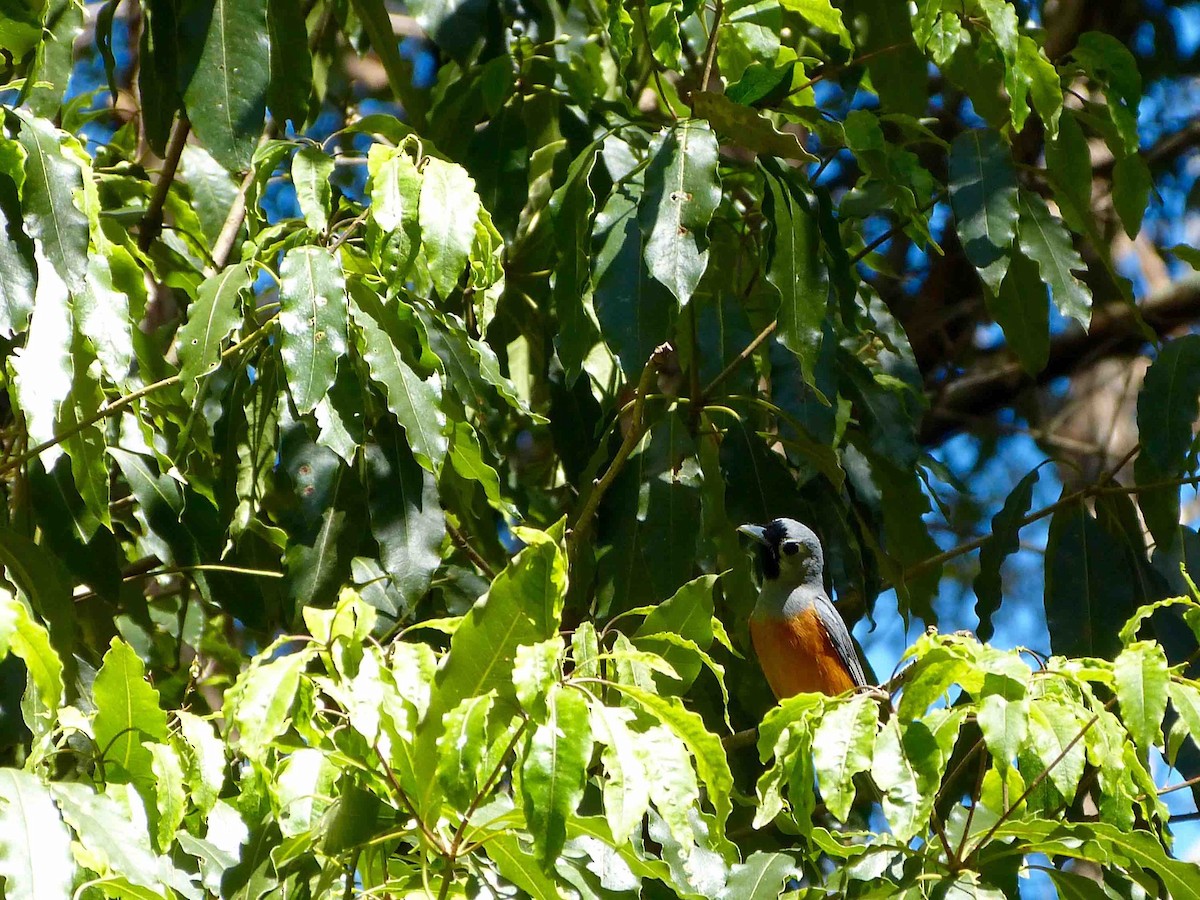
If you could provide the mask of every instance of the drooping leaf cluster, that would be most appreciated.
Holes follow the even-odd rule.
[[[984,638],[1001,598],[1000,567],[1026,524],[1052,513],[1045,598],[1056,658],[1040,666],[961,638],[921,640],[898,709],[871,695],[772,704],[745,635],[755,581],[734,526],[787,514],[811,524],[825,544],[828,584],[852,622],[894,587],[901,615],[929,622],[945,559],[925,522],[941,490],[967,492],[923,445],[941,370],[917,357],[889,283],[905,276],[883,248],[901,237],[926,253],[960,254],[1013,355],[1012,370],[1037,375],[1049,365],[1051,309],[1086,326],[1096,285],[1128,295],[1093,214],[1090,145],[1112,154],[1112,204],[1126,232],[1136,235],[1151,183],[1136,131],[1142,76],[1122,44],[1095,32],[1052,61],[1034,28],[1005,0],[768,0],[758,3],[409,4],[426,42],[397,42],[393,9],[379,0],[104,4],[85,33],[82,7],[58,0],[6,21],[0,172],[0,360],[3,366],[0,652],[0,747],[16,768],[0,770],[0,870],[6,896],[205,896],[450,894],[777,896],[796,874],[816,891],[863,893],[920,886],[1016,896],[1015,874],[1030,854],[1100,861],[1117,887],[1178,894],[1195,876],[1169,858],[1170,833],[1150,767],[1160,749],[1186,774],[1198,774],[1193,673],[1169,668],[1191,654],[1191,631],[1161,626],[1195,617],[1190,600],[1160,608],[1151,621],[1167,650],[1119,630],[1137,608],[1186,591],[1178,564],[1200,558],[1195,532],[1179,527],[1179,485],[1193,473],[1199,363],[1192,337],[1167,343],[1152,366],[1139,405],[1138,506],[1158,545],[1150,558],[1126,489],[1107,481],[1031,513],[1036,470],[1018,484],[983,542],[976,593]],[[879,796],[891,835],[867,835],[853,806]],[[760,766],[721,737],[759,725]],[[1105,824],[1080,824],[1075,806],[1098,790]],[[87,88],[70,51],[75,42],[95,63]],[[1078,876],[1054,869],[1064,893]]]

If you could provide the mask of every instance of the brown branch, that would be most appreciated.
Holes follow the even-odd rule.
[[[718,33],[721,26],[721,20],[724,13],[724,0],[716,0],[712,30],[711,30],[706,51],[700,90],[707,91],[716,54]]]
[[[1113,303],[1094,310],[1088,331],[1074,323],[1052,340],[1047,366],[1034,377],[1026,373],[1010,350],[1004,349],[982,354],[968,371],[943,384],[931,386],[926,392],[931,406],[921,426],[919,440],[926,445],[937,445],[961,429],[964,419],[992,413],[1015,403],[1026,389],[1046,384],[1100,358],[1136,354],[1146,342],[1138,317],[1160,338],[1200,317],[1200,273],[1181,278],[1168,288],[1149,297],[1135,309],[1124,303]]]
[[[148,206],[140,222],[138,240],[138,248],[145,253],[162,232],[163,220],[163,208],[190,133],[190,121],[182,112],[176,121],[166,152],[162,167]]]

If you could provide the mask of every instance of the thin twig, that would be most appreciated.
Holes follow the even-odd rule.
[[[714,15],[713,26],[709,36],[706,52],[702,78],[700,86],[700,91],[707,91],[716,54],[718,33],[721,26],[721,21],[724,11],[724,0],[716,0]]]
[[[186,115],[181,113],[176,122],[166,152],[161,171],[148,205],[139,225],[138,248],[145,253],[162,232],[163,220],[163,208],[176,172],[190,132],[190,122]]]
[[[471,561],[490,581],[495,579],[497,572],[469,542],[465,535],[455,526],[447,522],[447,530],[453,541],[468,557]]]
[[[1107,482],[1111,481],[1138,451],[1140,445],[1135,445],[1117,464],[1114,468],[1100,477],[1096,483],[1084,487],[1038,510],[1032,512],[1023,517],[1018,524],[1018,529],[1051,515],[1061,509],[1081,501],[1095,494],[1108,492]],[[991,539],[993,535],[983,535],[916,563],[902,574],[901,579],[905,581],[930,569],[981,547]],[[1121,488],[1121,492],[1125,492],[1130,489]],[[885,584],[884,589],[893,585]]]
[[[709,398],[714,390],[735,371],[737,367],[752,355],[774,332],[778,326],[778,320],[773,320],[739,353],[737,357],[726,366],[705,388],[701,396],[701,406]]]
[[[596,480],[567,537],[568,559],[574,559],[579,545],[589,532],[593,518],[604,495],[611,486],[625,463],[645,433],[644,410],[646,398],[659,368],[672,349],[670,344],[664,343],[655,348],[646,362],[635,391],[629,428],[621,445],[604,475]]]
[[[396,794],[398,800],[402,805],[407,813],[414,818],[419,829],[439,855],[446,856],[446,849],[441,843],[439,836],[433,832],[420,816],[416,812],[414,805],[400,784],[392,768],[380,749],[377,740],[373,747],[382,766],[387,780]]]

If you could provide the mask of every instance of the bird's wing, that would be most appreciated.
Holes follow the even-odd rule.
[[[813,606],[824,628],[841,660],[857,686],[862,687],[867,685],[867,680],[861,663],[850,635],[842,618],[831,601],[822,590],[817,593]]]

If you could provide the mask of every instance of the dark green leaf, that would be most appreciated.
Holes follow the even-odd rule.
[[[780,166],[774,163],[762,163],[762,169],[767,190],[763,207],[764,214],[772,224],[767,279],[780,294],[780,304],[777,316],[779,341],[799,358],[804,379],[810,385],[814,383],[814,370],[820,349],[828,291],[818,257],[820,243],[819,232],[809,200]]]
[[[714,130],[723,137],[759,154],[810,163],[817,161],[817,157],[805,150],[795,133],[781,133],[771,120],[756,110],[732,100],[725,94],[704,91],[693,93],[692,100],[695,115],[708,121]]]
[[[995,131],[977,129],[964,132],[954,140],[949,159],[949,185],[950,197],[964,251],[994,293],[998,292],[1007,268],[1007,256],[1017,232],[1018,212],[1018,194],[1016,176],[1009,148]]]
[[[1050,351],[1049,311],[1046,286],[1042,279],[1038,265],[1023,254],[1015,254],[1011,259],[997,295],[985,290],[989,310],[1003,330],[1009,346],[1017,356],[1027,373],[1037,375],[1046,365]]]
[[[641,186],[627,183],[623,188],[612,193],[595,220],[595,232],[600,244],[594,263],[595,291],[595,307],[605,340],[617,356],[626,379],[634,383],[653,350],[666,339],[676,314],[676,302],[663,283],[651,277],[643,258],[648,236],[639,222],[636,208]]]
[[[432,475],[417,463],[400,430],[391,422],[377,424],[375,431],[378,444],[368,445],[366,454],[368,506],[372,533],[380,547],[382,563],[405,604],[411,607],[425,594],[441,561],[440,549],[446,533],[445,522],[438,499],[437,485]]]
[[[842,15],[855,28],[854,41],[858,54],[866,58],[872,86],[880,98],[881,105],[886,112],[905,113],[918,117],[924,116],[928,100],[928,79],[915,74],[925,74],[926,60],[914,42],[912,25],[907,8],[890,0],[853,0],[842,5]]]
[[[267,100],[273,119],[282,123],[291,120],[295,133],[300,132],[308,118],[309,97],[313,81],[313,69],[303,6],[296,0],[267,0],[266,12],[270,54],[269,81]]]
[[[181,9],[180,44],[187,56],[183,78],[182,91],[188,115],[195,131],[214,158],[229,171],[240,172],[247,170],[263,130],[267,91],[270,81],[270,46],[267,27],[267,0],[213,0],[190,0]]]
[[[1187,465],[1185,456],[1193,442],[1192,424],[1200,413],[1200,335],[1186,335],[1165,343],[1147,372],[1138,400],[1138,430],[1143,451],[1155,464],[1158,471],[1168,478],[1184,471]]]
[[[0,563],[8,570],[8,576],[24,593],[35,613],[49,625],[51,639],[58,654],[67,668],[66,676],[68,683],[74,678],[74,658],[77,629],[76,616],[69,583],[64,579],[58,561],[43,548],[9,528],[0,528]],[[57,701],[46,697],[46,702],[52,705]]]
[[[556,191],[551,203],[555,221],[555,236],[558,254],[554,285],[554,302],[559,324],[555,344],[570,387],[581,370],[583,361],[600,336],[587,302],[591,292],[591,257],[589,250],[595,205],[595,196],[589,182],[600,148],[598,144],[592,143],[572,162],[565,184]]]
[[[1047,548],[1045,603],[1053,653],[1071,656],[1114,657],[1119,648],[1118,631],[1138,604],[1128,586],[1134,579],[1120,545],[1080,503],[1073,503],[1054,514],[1051,520]]]
[[[1019,549],[1019,529],[1032,501],[1033,489],[1039,478],[1039,469],[1034,469],[1021,479],[1006,499],[1003,506],[991,520],[990,539],[980,548],[979,563],[979,572],[974,582],[974,590],[977,598],[975,610],[979,621],[977,633],[981,641],[989,641],[993,633],[992,617],[1001,604],[1002,595],[1001,568],[1006,558]]]
[[[382,386],[390,409],[404,429],[413,453],[424,468],[436,474],[440,469],[446,453],[448,442],[443,432],[446,419],[439,406],[440,383],[436,378],[424,379],[418,376],[404,356],[403,348],[411,343],[405,340],[395,309],[383,306],[378,297],[365,288],[359,289],[358,282],[352,282],[354,320],[361,330],[361,350],[373,380]]]
[[[1131,154],[1118,161],[1113,168],[1113,187],[1112,191],[1113,205],[1120,217],[1126,233],[1131,238],[1135,238],[1140,230],[1142,221],[1153,185],[1150,169],[1139,154]]]

